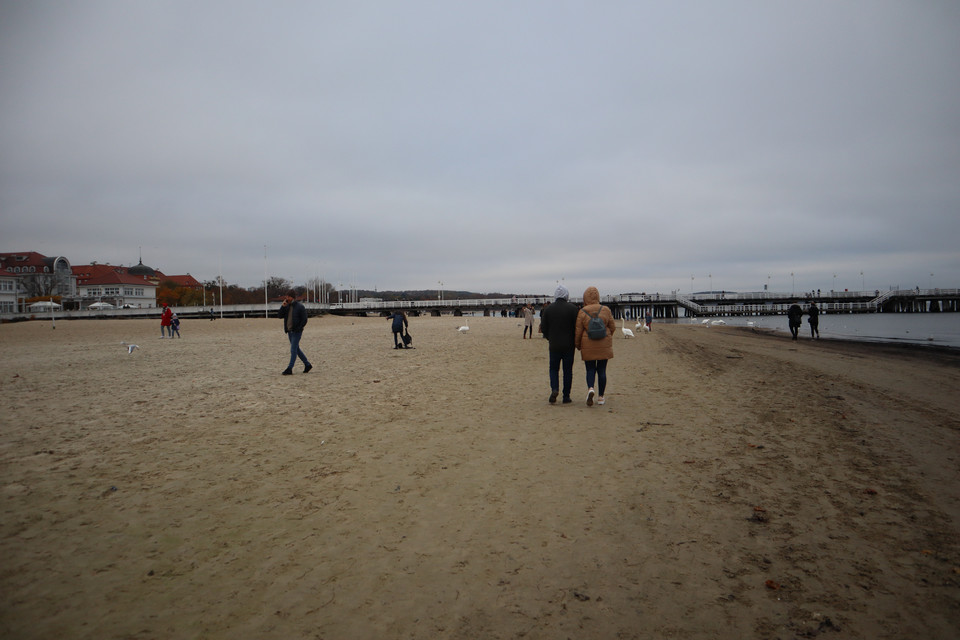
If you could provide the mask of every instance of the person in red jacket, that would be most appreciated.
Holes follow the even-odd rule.
[[[173,313],[167,304],[163,304],[163,311],[161,317],[161,338],[165,338],[165,328],[171,338],[173,337],[172,324],[172,319]]]

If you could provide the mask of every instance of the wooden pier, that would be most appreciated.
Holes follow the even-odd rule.
[[[881,292],[778,293],[770,292],[743,293],[709,292],[685,295],[677,293],[661,294],[626,294],[603,296],[601,302],[610,307],[616,317],[641,318],[649,312],[654,319],[670,319],[686,317],[706,317],[783,315],[794,302],[805,308],[814,301],[823,313],[931,313],[960,311],[960,289],[912,289]],[[554,300],[550,295],[489,299],[460,299],[403,301],[367,301],[351,303],[329,304],[304,302],[310,315],[330,314],[343,315],[386,315],[399,308],[411,315],[450,315],[481,314],[485,316],[512,316],[528,302],[538,310]],[[210,318],[212,307],[214,318],[277,317],[278,303],[195,307],[175,307],[174,311],[182,318]],[[160,308],[58,311],[53,314],[56,319],[137,318],[159,318]],[[50,312],[0,313],[0,321],[41,320],[51,318]],[[573,297],[570,302],[581,303],[582,299]]]

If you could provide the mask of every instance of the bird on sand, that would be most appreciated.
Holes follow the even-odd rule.
[[[130,343],[124,341],[120,343],[127,347],[128,355],[131,355],[135,349],[137,349],[140,347],[138,345]]]

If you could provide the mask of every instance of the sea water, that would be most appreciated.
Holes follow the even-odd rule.
[[[922,344],[960,348],[960,313],[943,312],[939,313],[883,313],[827,314],[821,311],[819,318],[819,332],[822,337],[827,338],[867,341]],[[702,324],[705,319],[709,321],[721,320],[729,326],[754,326],[790,334],[786,315],[766,316],[731,316],[704,318],[681,318],[678,322],[682,324]],[[808,316],[804,315],[800,333],[801,338],[810,338],[810,327],[807,321]]]

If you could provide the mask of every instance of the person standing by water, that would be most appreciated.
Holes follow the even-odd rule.
[[[571,404],[572,372],[575,355],[575,329],[579,311],[577,306],[569,302],[569,291],[562,285],[558,285],[555,294],[556,301],[542,309],[540,327],[543,337],[548,339],[550,395],[548,400],[551,405],[555,403],[560,392],[560,370],[562,365],[563,376],[562,404]]]
[[[165,302],[163,305],[163,310],[161,316],[161,339],[165,338],[165,331],[169,332],[170,337],[173,338],[172,321],[173,312]]]
[[[284,330],[289,340],[290,346],[290,358],[288,366],[281,375],[292,375],[292,369],[298,357],[304,363],[304,373],[308,373],[313,367],[299,346],[304,328],[307,323],[307,316],[305,307],[296,298],[296,292],[292,289],[287,292],[278,313],[278,318],[282,319],[284,324]]]
[[[586,381],[588,388],[586,402],[587,406],[593,406],[595,395],[598,405],[605,404],[605,393],[607,382],[606,368],[608,360],[613,358],[613,334],[617,328],[611,310],[600,303],[600,296],[597,288],[591,286],[586,289],[583,296],[584,305],[578,315],[575,333],[575,347],[579,350],[586,369]],[[591,338],[588,332],[588,326],[593,318],[599,318],[605,327],[605,335],[598,338]],[[594,385],[595,378],[597,383],[596,391]]]
[[[645,314],[645,323],[648,331],[652,331],[652,322],[653,318],[650,310],[647,310]]]
[[[404,329],[409,326],[408,319],[405,313],[401,310],[397,310],[387,318],[392,319],[392,327],[393,337],[395,345],[394,349],[402,349],[406,347],[402,338],[403,336]]]
[[[819,339],[819,331],[818,327],[819,321],[819,310],[814,301],[810,305],[807,312],[809,316],[808,321],[810,325],[812,339]]]
[[[528,330],[531,338],[533,338],[534,324],[534,319],[535,311],[531,304],[528,302],[523,306],[522,311],[524,322],[523,339],[526,339]]]
[[[789,327],[793,340],[798,340],[799,329],[802,323],[802,319],[803,311],[799,304],[795,303],[794,302],[788,310],[787,314]]]

